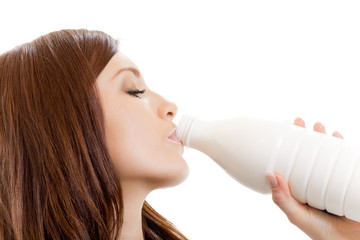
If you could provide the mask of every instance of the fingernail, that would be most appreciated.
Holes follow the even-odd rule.
[[[318,126],[317,127],[321,132],[321,130],[325,130],[325,126],[320,123],[322,122],[317,122],[314,124]]]
[[[305,128],[305,123],[303,119],[300,117],[296,117],[298,118],[295,118],[294,124],[297,125],[304,126]]]
[[[267,180],[268,183],[271,188],[277,188],[279,186],[275,176],[273,173],[274,172],[267,172],[266,176]]]
[[[338,131],[334,131],[333,134],[333,136],[338,137],[343,139],[343,137]]]

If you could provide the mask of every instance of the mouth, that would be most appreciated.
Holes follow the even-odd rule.
[[[176,127],[175,130],[174,128],[168,137],[168,139],[169,141],[174,143],[183,145],[183,144],[176,135]]]

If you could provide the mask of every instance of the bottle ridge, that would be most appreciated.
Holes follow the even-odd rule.
[[[271,192],[266,180],[266,173],[274,171],[281,173],[289,184],[292,196],[301,202],[318,209],[327,211],[338,216],[344,216],[350,219],[360,222],[360,146],[345,140],[297,126],[283,120],[263,117],[242,117],[222,120],[206,121],[190,115],[183,115],[179,122],[177,130],[177,136],[182,141],[183,145],[203,152],[211,158],[231,176],[237,181],[251,189],[260,193],[267,193]]]

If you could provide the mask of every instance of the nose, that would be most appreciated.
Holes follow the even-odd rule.
[[[167,120],[168,120],[172,121],[176,115],[176,114],[178,110],[176,104],[172,102],[164,100],[162,104],[161,105],[158,110],[159,110],[159,115],[162,119]]]

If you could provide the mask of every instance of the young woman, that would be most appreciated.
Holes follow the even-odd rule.
[[[101,31],[75,30],[64,30],[51,33],[17,47],[0,56],[0,239],[122,239],[187,239],[175,226],[151,208],[145,199],[152,190],[177,185],[188,176],[188,166],[182,157],[183,147],[175,135],[176,127],[172,121],[177,111],[176,106],[148,88],[137,66],[126,56],[118,51],[118,42]],[[291,197],[288,185],[280,174],[275,173],[277,180],[269,178],[272,188],[274,201],[287,215],[290,221],[314,239],[348,239],[360,236],[360,224],[355,222],[323,212],[301,204]],[[319,122],[314,130],[326,133]],[[304,126],[302,119],[296,119],[295,124]],[[342,137],[338,132],[334,136]]]

